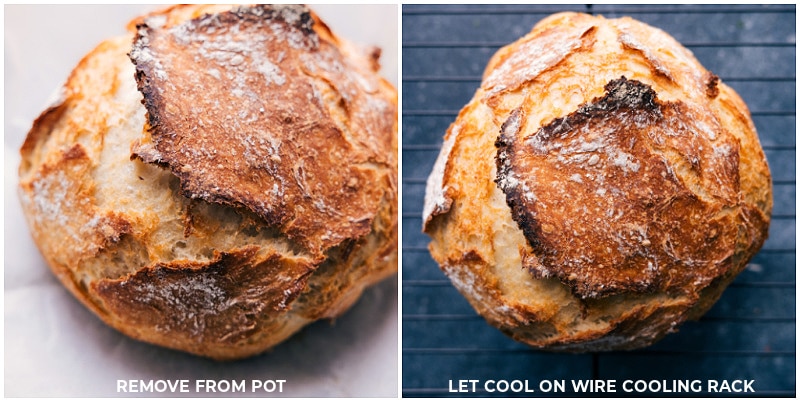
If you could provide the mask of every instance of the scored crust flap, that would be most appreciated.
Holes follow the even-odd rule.
[[[133,156],[168,168],[179,178],[184,196],[251,210],[271,226],[276,226],[316,257],[348,238],[356,238],[368,233],[384,190],[373,184],[384,174],[374,164],[392,164],[390,135],[377,134],[392,131],[397,110],[381,91],[381,81],[358,68],[332,41],[330,32],[317,36],[312,16],[304,6],[247,6],[204,16],[170,27],[140,24],[130,56],[136,67],[136,78],[149,116],[145,137],[132,147]]]
[[[526,134],[525,116],[521,109],[514,111],[503,126],[497,145],[498,186],[504,191],[514,219],[523,231],[535,254],[526,265],[536,278],[557,277],[582,298],[602,297],[616,293],[667,290],[693,284],[702,287],[730,268],[738,230],[733,209],[739,205],[738,144],[723,135],[714,120],[697,116],[688,104],[677,102],[661,102],[649,85],[622,77],[606,84],[606,95],[582,106],[570,115],[556,119],[531,134]]]
[[[122,319],[122,323],[160,332],[168,332],[177,340],[217,343],[237,343],[258,331],[258,325],[266,316],[284,313],[305,288],[308,280],[315,267],[306,261],[290,259],[278,253],[259,254],[257,246],[250,246],[224,253],[216,253],[213,259],[207,262],[176,261],[149,266],[125,277],[114,279],[102,279],[92,284],[91,289],[102,301],[103,307]]]

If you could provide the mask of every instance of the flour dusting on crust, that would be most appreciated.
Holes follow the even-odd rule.
[[[454,125],[451,129],[444,143],[436,160],[432,171],[427,180],[423,211],[423,225],[427,224],[434,216],[448,211],[453,200],[446,195],[447,189],[444,185],[444,177],[446,166],[449,160],[450,154],[459,134],[460,126]]]
[[[131,57],[136,67],[136,78],[148,112],[149,129],[144,137],[132,147],[135,158],[167,167],[180,179],[182,192],[187,197],[247,209],[281,230],[315,256],[344,241],[367,234],[384,192],[372,182],[384,179],[372,164],[392,165],[391,135],[397,114],[392,100],[379,90],[373,71],[360,69],[330,41],[316,32],[310,12],[303,6],[280,5],[243,7],[222,13],[206,15],[171,27],[139,26]]]
[[[502,129],[497,144],[498,187],[504,191],[513,216],[534,250],[539,262],[529,264],[532,274],[539,278],[558,277],[582,298],[596,298],[624,292],[649,292],[681,286],[688,280],[701,287],[712,279],[709,272],[720,273],[730,267],[732,250],[738,233],[731,219],[722,209],[738,207],[738,153],[726,150],[737,144],[707,133],[710,124],[696,122],[688,105],[677,103],[662,103],[650,86],[623,77],[607,83],[605,96],[582,106],[568,116],[556,119],[527,136],[520,127],[521,109],[512,112]],[[722,254],[708,252],[707,247],[728,247],[731,253]],[[692,232],[691,239],[676,232],[676,221],[681,221],[682,229]],[[682,156],[669,161],[676,153]]]

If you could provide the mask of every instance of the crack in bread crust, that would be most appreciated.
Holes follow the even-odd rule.
[[[277,253],[258,254],[258,246],[251,246],[216,255],[208,262],[176,261],[148,266],[130,275],[117,279],[102,279],[92,284],[90,290],[102,300],[105,308],[119,316],[122,323],[138,326],[141,331],[151,330],[158,334],[170,334],[171,340],[189,345],[193,343],[237,344],[258,332],[258,325],[268,317],[276,317],[285,312],[306,286],[307,281],[315,268],[307,262],[289,259]]]

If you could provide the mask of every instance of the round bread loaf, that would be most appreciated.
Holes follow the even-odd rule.
[[[303,6],[280,6],[174,6],[131,21],[128,35],[104,41],[80,61],[63,87],[60,98],[37,118],[21,149],[20,198],[34,239],[57,278],[82,302],[108,324],[133,338],[215,359],[237,359],[267,350],[314,320],[339,316],[357,300],[365,287],[397,272],[397,92],[378,73],[379,49],[357,47],[334,35],[315,14]]]
[[[528,35],[501,49],[489,60],[479,89],[447,131],[442,148],[427,184],[422,229],[432,237],[429,251],[455,286],[487,321],[515,339],[542,349],[573,352],[630,349],[650,345],[689,319],[697,318],[707,311],[763,243],[767,235],[772,203],[770,173],[747,107],[737,94],[699,64],[692,54],[664,32],[629,18],[609,19],[576,13],[558,13],[539,22]]]

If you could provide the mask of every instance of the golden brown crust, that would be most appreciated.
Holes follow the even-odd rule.
[[[254,6],[206,16],[166,29],[140,25],[131,56],[137,68],[136,78],[147,108],[150,137],[134,147],[134,154],[145,161],[169,167],[180,179],[183,192],[187,197],[228,205],[246,207],[317,255],[349,238],[362,236],[368,232],[382,191],[369,183],[379,178],[369,164],[377,162],[386,163],[387,143],[371,144],[375,139],[368,133],[392,129],[393,121],[383,115],[391,115],[392,105],[379,95],[377,79],[357,70],[330,41],[316,35],[309,11],[301,6]],[[327,109],[335,101],[337,110]]]
[[[226,253],[217,253],[211,260],[204,262],[177,260],[170,263],[157,263],[138,270],[132,275],[114,279],[102,279],[92,283],[91,292],[102,301],[102,308],[117,318],[120,324],[138,327],[139,332],[150,337],[166,336],[169,342],[163,344],[170,347],[200,347],[212,342],[221,345],[235,345],[258,333],[261,322],[284,313],[305,288],[307,280],[315,268],[311,263],[289,259],[277,253],[259,254],[257,246],[249,246]]]
[[[515,109],[504,124],[497,142],[497,183],[506,195],[513,217],[525,234],[535,253],[522,261],[537,278],[555,276],[582,298],[601,297],[616,293],[682,290],[688,283],[702,286],[729,268],[737,232],[730,209],[738,207],[738,144],[723,135],[716,121],[696,117],[683,103],[662,103],[650,86],[623,78],[608,82],[603,97],[582,106],[572,114],[552,121],[529,136],[520,133],[525,131],[523,109]],[[683,159],[670,160],[674,153]]]
[[[498,51],[488,63],[481,86],[450,127],[427,185],[423,230],[431,236],[430,253],[457,287],[488,322],[516,339],[544,349],[564,351],[588,351],[638,348],[653,343],[688,319],[703,315],[762,245],[768,232],[772,204],[770,174],[746,105],[717,76],[704,69],[690,53],[667,34],[629,18],[611,19],[563,12],[543,19],[528,35]]]
[[[21,183],[21,190],[27,195],[23,199],[23,208],[32,216],[29,220],[33,231],[41,238],[40,245],[50,245],[42,250],[50,254],[56,262],[65,263],[71,260],[94,255],[109,244],[119,241],[123,235],[130,233],[131,228],[130,223],[113,212],[101,212],[92,200],[94,186],[83,179],[91,167],[91,161],[80,144],[76,144],[58,153],[55,162],[47,162],[41,166],[35,179]]]
[[[495,56],[487,69],[480,88],[486,92],[487,102],[492,103],[491,99],[500,94],[514,91],[527,82],[535,78],[543,72],[557,65],[566,57],[582,48],[591,47],[594,41],[595,26],[585,23],[577,23],[566,28],[548,29],[535,36],[530,36],[528,40],[519,41],[512,51],[509,46]]]
[[[318,318],[335,318],[351,306],[367,286],[397,272],[397,99],[395,89],[375,73],[371,50],[365,52],[337,37],[313,14],[302,14],[306,22],[315,21],[315,32],[293,38],[316,41],[324,56],[344,69],[329,74],[318,54],[280,46],[282,60],[299,62],[292,71],[320,70],[303,76],[300,86],[314,94],[308,103],[293,102],[298,113],[271,120],[271,126],[239,124],[238,131],[214,131],[204,138],[182,135],[180,148],[164,129],[183,134],[190,124],[172,109],[196,101],[194,83],[180,68],[166,70],[172,78],[145,84],[150,94],[148,107],[137,89],[136,70],[129,56],[136,33],[103,42],[79,63],[65,85],[60,99],[36,120],[21,150],[20,197],[34,240],[59,280],[82,302],[108,324],[133,338],[221,360],[247,357],[268,350]],[[132,56],[148,66],[140,78],[157,76],[153,62],[194,62],[190,52],[164,37],[170,28],[187,29],[216,20],[222,28],[239,29],[245,39],[279,30],[300,29],[263,17],[270,7],[238,8],[229,13],[231,6],[175,6],[134,20],[143,30],[151,29],[147,38],[161,53],[148,64],[134,50]],[[217,161],[202,157],[202,150],[235,150],[250,157],[220,159],[220,164],[255,161],[255,168],[200,177],[175,165],[205,168]],[[249,195],[245,190],[272,189],[275,182],[304,177],[309,198],[299,195],[295,184],[293,203]],[[198,195],[214,183],[209,178],[219,178],[219,186],[234,185],[240,196],[227,199]],[[266,134],[286,135],[277,154],[269,153],[270,146],[253,150],[248,141],[266,140]],[[236,120],[245,121],[238,113],[204,110],[221,127],[231,128]],[[275,164],[272,156],[303,165],[302,172],[276,165],[274,178],[258,168]],[[249,87],[257,98],[286,95],[263,81]],[[234,105],[235,81],[228,87],[218,83],[215,99]],[[271,183],[249,187],[241,184],[243,174],[256,174]],[[312,115],[321,121],[305,121],[325,129],[293,130]],[[253,200],[272,203],[275,214],[266,215]],[[265,112],[276,113],[281,104],[264,103]],[[202,162],[186,158],[180,150],[197,153]],[[292,19],[294,7],[285,7],[281,19]],[[151,136],[165,135],[160,151]],[[340,158],[335,166],[332,162],[329,151],[335,148]],[[276,226],[270,215],[287,216]],[[303,205],[318,206],[317,210],[296,211]],[[243,46],[244,53],[263,48]],[[220,39],[205,44],[224,46]],[[152,93],[164,89],[156,102]],[[240,76],[253,78],[251,70]],[[315,133],[315,140],[301,135]]]

